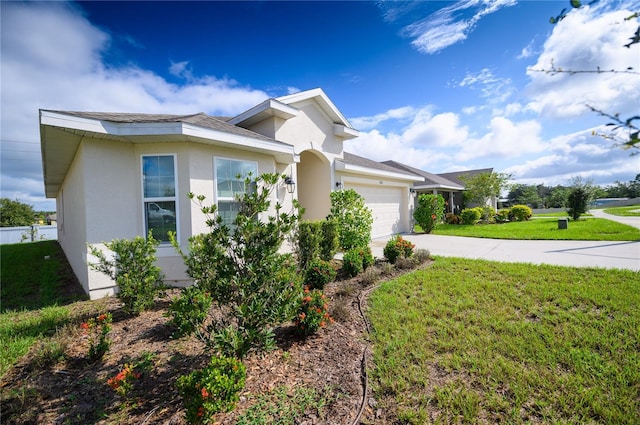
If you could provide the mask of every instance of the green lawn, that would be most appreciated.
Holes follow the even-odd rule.
[[[568,229],[558,229],[557,219],[551,218],[540,218],[522,222],[510,222],[502,224],[453,225],[445,224],[438,225],[432,233],[437,235],[460,236],[501,239],[536,240],[592,240],[615,241],[631,241],[640,240],[640,229],[629,226],[609,220],[597,218],[588,218],[575,221],[568,221]]]
[[[376,397],[386,410],[395,410],[399,423],[423,424],[434,423],[552,423],[575,424],[592,423],[625,424],[637,423],[640,414],[640,274],[630,271],[539,266],[446,258],[437,258],[433,265],[384,284],[370,297],[368,315],[373,325],[374,367],[371,371]]]
[[[45,241],[41,242],[5,245],[0,246],[2,283],[0,293],[0,377],[18,359],[26,353],[34,342],[44,336],[54,334],[56,329],[71,320],[69,308],[63,305],[86,297],[78,292],[69,292],[66,271],[64,265],[64,254],[56,241]]]
[[[640,205],[634,205],[632,206],[618,207],[610,208],[606,208],[602,211],[609,214],[621,216],[640,216]]]

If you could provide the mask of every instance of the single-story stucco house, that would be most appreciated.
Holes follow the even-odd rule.
[[[377,162],[345,152],[345,144],[359,134],[320,88],[281,97],[269,99],[232,118],[213,117],[202,113],[186,115],[111,113],[40,110],[40,131],[46,196],[56,199],[58,240],[79,280],[92,299],[114,294],[114,282],[87,266],[92,259],[88,246],[119,238],[130,238],[153,231],[155,237],[163,241],[157,252],[158,262],[169,284],[184,285],[189,283],[182,259],[167,241],[167,230],[175,231],[181,244],[186,247],[190,236],[207,230],[202,212],[187,196],[189,192],[206,196],[207,202],[216,203],[220,214],[230,221],[234,215],[234,195],[245,189],[236,179],[237,174],[276,172],[288,176],[296,184],[279,187],[272,196],[286,209],[292,209],[292,200],[296,198],[305,209],[305,219],[324,219],[330,211],[330,191],[353,188],[364,197],[374,216],[372,238],[410,231],[413,224],[412,215],[415,193],[440,193],[450,200],[450,208],[461,203],[464,186],[455,175],[434,175],[393,161]]]

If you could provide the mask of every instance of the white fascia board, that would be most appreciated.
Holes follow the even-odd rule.
[[[342,171],[351,173],[371,176],[397,179],[416,182],[424,181],[425,178],[414,175],[410,175],[381,170],[378,170],[366,167],[351,164],[347,164],[339,160],[335,160],[335,171]]]
[[[177,122],[167,123],[116,123],[43,111],[40,119],[42,125],[46,125],[108,135],[126,137],[162,135],[189,136],[216,141],[272,152],[278,154],[286,154],[294,157],[294,147],[283,143],[242,136],[217,130],[205,128],[186,123]]]
[[[350,139],[358,137],[361,133],[359,131],[341,124],[334,124],[334,135],[335,135],[344,139]]]
[[[308,90],[277,98],[277,100],[286,104],[289,104],[303,101],[308,99],[319,98],[319,102],[323,108],[333,120],[336,120],[338,124],[343,124],[345,127],[352,128],[349,122],[328,97],[321,88],[314,89]]]
[[[453,190],[464,191],[465,189],[464,187],[458,186],[453,186],[441,185],[434,184],[430,185],[426,185],[414,186],[414,189],[419,190],[429,190],[436,189]]]
[[[279,153],[290,154],[293,158],[294,152],[294,147],[280,142],[273,142],[225,132],[217,130],[209,129],[196,126],[189,124],[183,124],[183,134],[189,136],[223,142],[244,147],[248,147]]]
[[[268,99],[260,104],[228,120],[228,123],[235,125],[246,121],[250,121],[261,114],[265,114],[265,118],[268,116],[276,116],[284,119],[288,119],[297,116],[299,110],[275,99]]]

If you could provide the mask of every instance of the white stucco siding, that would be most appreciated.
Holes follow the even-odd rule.
[[[86,262],[86,220],[84,178],[84,168],[82,162],[83,148],[80,146],[57,194],[56,200],[58,215],[58,241],[85,292],[89,294],[88,272]]]

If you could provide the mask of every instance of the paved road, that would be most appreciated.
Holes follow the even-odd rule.
[[[402,236],[415,244],[417,248],[428,249],[432,255],[440,256],[459,257],[508,262],[520,262],[536,264],[548,264],[581,267],[593,267],[627,269],[640,271],[640,241],[627,242],[623,241],[550,241],[516,240],[504,240],[434,235],[430,234],[406,234]],[[606,218],[616,221],[623,221],[627,224],[640,228],[640,217],[622,217],[612,216],[598,210],[592,212],[594,216]],[[372,242],[372,249],[374,256],[383,257],[382,251],[388,239],[377,239]]]

